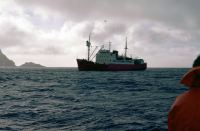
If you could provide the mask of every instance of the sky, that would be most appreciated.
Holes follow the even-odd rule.
[[[50,67],[77,67],[76,58],[87,58],[87,52],[86,41],[91,32],[92,51],[96,46],[108,48],[108,43],[112,41],[111,50],[118,50],[122,54],[124,53],[125,39],[127,36],[128,40],[128,56],[143,58],[148,63],[148,67],[191,67],[193,61],[200,53],[200,8],[199,10],[200,0],[53,0],[0,0],[0,49],[11,59],[15,61],[16,65],[20,65],[26,62],[35,62]]]

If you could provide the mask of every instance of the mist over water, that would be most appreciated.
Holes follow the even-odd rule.
[[[89,131],[100,130],[110,130],[108,131],[127,130],[142,131],[151,130],[167,130],[167,117],[170,107],[177,95],[187,90],[187,88],[179,84],[180,79],[182,76],[188,69],[174,68],[169,69],[165,68],[149,69],[145,71],[119,72],[79,72],[76,68],[54,69],[50,69],[0,69],[0,126],[0,130],[11,130],[15,131],[22,130],[85,130]]]

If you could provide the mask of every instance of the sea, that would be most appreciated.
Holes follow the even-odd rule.
[[[14,68],[0,68],[0,131],[82,131],[167,131],[167,121],[168,113],[173,102],[178,95],[188,90],[188,88],[180,84],[180,78],[189,70],[186,68],[149,68],[145,71],[111,72],[79,71],[75,68],[34,68],[30,69]]]

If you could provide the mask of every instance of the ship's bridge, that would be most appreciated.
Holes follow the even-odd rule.
[[[102,49],[104,50],[99,50],[99,51],[96,56],[96,63],[103,64],[109,64],[116,60],[118,54],[113,52],[110,52],[110,50],[106,50]]]

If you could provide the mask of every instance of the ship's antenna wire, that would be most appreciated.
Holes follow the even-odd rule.
[[[94,57],[90,60],[93,60],[96,56],[98,52],[93,56]],[[103,48],[103,46],[100,46],[102,47],[98,50],[102,50]]]
[[[90,57],[90,59],[98,47],[97,45],[91,54]]]

